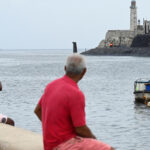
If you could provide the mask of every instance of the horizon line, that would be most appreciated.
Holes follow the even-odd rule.
[[[1,48],[0,49],[1,50],[70,50],[73,48],[3,48],[5,49]],[[83,50],[88,49],[90,48],[78,48],[78,50]]]

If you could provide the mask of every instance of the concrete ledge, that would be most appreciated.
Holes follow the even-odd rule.
[[[11,126],[4,124],[0,123],[0,150],[43,150],[43,146],[42,137],[40,134],[29,131],[22,129]]]

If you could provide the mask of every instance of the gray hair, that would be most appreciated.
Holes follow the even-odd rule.
[[[69,56],[68,57],[66,63],[65,67],[66,65],[66,73],[73,74],[73,75],[77,75],[81,74],[86,67],[86,63],[84,57],[82,55],[78,54],[73,54]]]

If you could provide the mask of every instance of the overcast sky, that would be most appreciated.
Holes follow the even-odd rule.
[[[132,0],[0,0],[0,49],[63,49],[67,49],[72,48],[72,41],[76,41],[79,48],[87,49],[96,47],[102,39],[104,39],[107,30],[114,29],[129,29],[130,14],[129,7]],[[150,13],[149,8],[150,4],[150,0],[137,0],[138,14],[138,18],[142,19],[144,18],[150,20]]]

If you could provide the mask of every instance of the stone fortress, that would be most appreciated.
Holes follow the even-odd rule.
[[[141,26],[140,21],[141,20],[137,20],[137,12],[136,1],[134,0],[131,1],[130,12],[130,30],[108,30],[108,33],[107,31],[105,39],[101,41],[97,48],[101,48],[116,47],[149,47],[150,45],[150,21],[146,20],[143,19],[143,23]]]

